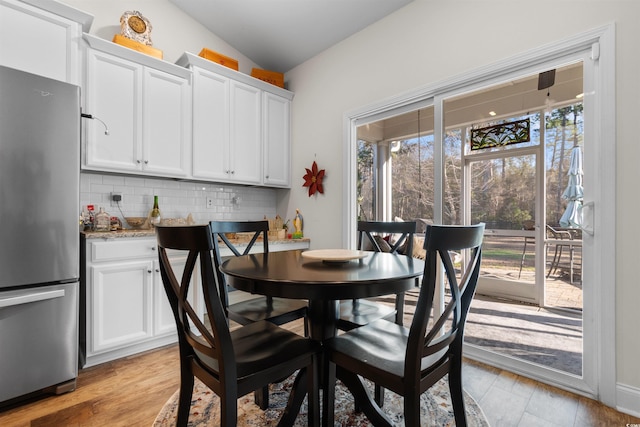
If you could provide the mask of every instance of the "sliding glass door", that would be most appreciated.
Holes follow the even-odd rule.
[[[571,204],[579,203],[577,189],[567,192],[567,187],[581,183],[582,176],[571,176],[573,153],[584,150],[583,102],[583,62],[575,61],[553,67],[555,83],[539,91],[539,73],[516,76],[505,82],[427,101],[413,109],[409,106],[357,127],[357,220],[417,220],[419,224],[430,223],[459,224],[486,222],[481,278],[465,336],[472,352],[484,361],[501,359],[503,365],[536,370],[552,370],[558,375],[581,378],[583,374],[582,247],[579,223],[566,223]],[[442,126],[436,126],[439,110]],[[448,296],[442,294],[441,305]]]

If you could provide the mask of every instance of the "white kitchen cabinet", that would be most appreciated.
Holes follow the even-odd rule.
[[[118,239],[86,239],[86,285],[86,367],[175,342],[177,341],[175,321],[162,283],[157,256],[156,238],[120,238]],[[203,313],[202,297],[195,304],[199,313]],[[176,265],[182,265],[186,262],[184,257],[178,257]],[[192,286],[191,295],[198,288]]]
[[[89,237],[84,238],[85,243],[83,272],[85,288],[85,343],[86,367],[91,366],[176,342],[177,338],[175,320],[165,292],[160,272],[156,239],[153,234],[142,237],[111,237],[118,235],[110,233],[88,233]],[[197,267],[189,291],[189,298],[200,319],[204,319],[205,307]],[[307,239],[274,241],[269,244],[270,252],[309,249],[310,244]],[[181,277],[186,260],[184,253],[170,251],[169,255],[177,277]],[[243,292],[232,292],[232,299],[253,297]],[[226,248],[221,250],[221,256],[226,257],[233,254]],[[251,253],[262,252],[262,245],[252,247]]]
[[[291,103],[290,99],[272,93],[266,92],[263,95],[263,160],[264,184],[270,186],[275,186],[287,188],[291,186],[290,141],[291,139],[290,132],[290,107]]]
[[[85,120],[86,131],[83,158],[83,169],[171,177],[187,177],[190,171],[191,123],[191,102],[190,73],[182,68],[107,41],[85,34],[90,47],[87,51],[87,61],[85,109],[88,113],[101,120],[105,125],[96,120]]]
[[[174,316],[167,296],[165,291],[163,282],[161,277],[159,261],[154,261],[154,276],[153,289],[154,295],[153,299],[154,303],[153,311],[154,315],[153,320],[153,327],[155,336],[176,334],[176,325]],[[176,277],[181,277],[182,272],[186,263],[186,258],[171,259],[176,273]],[[193,295],[194,290],[193,286],[189,291],[190,295]],[[189,300],[193,301],[192,296]]]
[[[249,184],[261,184],[261,91],[251,86],[240,83],[198,67],[193,69],[193,177],[225,182]]]
[[[193,178],[222,182],[284,187],[290,187],[290,105],[293,93],[186,52],[176,63],[189,68],[193,71],[193,163],[192,174]]]
[[[262,170],[261,165],[262,152],[261,135],[261,91],[254,87],[238,82],[232,81],[230,87],[230,138],[229,142],[230,148],[229,174],[232,182],[255,184],[261,183]]]
[[[200,68],[193,68],[193,156],[192,173],[193,177],[216,181],[225,181],[229,179],[228,175],[230,152],[229,138],[230,133],[229,120],[230,80],[223,76],[212,73]]]
[[[116,350],[149,338],[153,337],[152,321],[153,309],[151,305],[153,298],[152,292],[153,266],[153,261],[139,261],[137,262],[111,263],[91,267],[90,296],[89,304],[91,315],[91,335],[89,356],[111,350]]]
[[[93,20],[93,16],[58,2],[31,0],[0,0],[0,64],[6,66],[78,85],[81,85],[81,47],[79,43],[83,31],[88,32]]]

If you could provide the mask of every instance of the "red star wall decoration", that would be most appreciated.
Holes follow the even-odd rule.
[[[325,169],[319,170],[316,162],[314,161],[312,165],[311,169],[306,168],[306,174],[302,177],[305,181],[302,187],[309,187],[308,193],[309,197],[310,197],[317,192],[322,194],[324,193],[323,186],[322,182],[325,175]]]

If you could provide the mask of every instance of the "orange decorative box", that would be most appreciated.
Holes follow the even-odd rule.
[[[259,69],[253,67],[251,74],[251,76],[271,84],[275,85],[279,87],[284,88],[284,74],[278,72]]]
[[[113,40],[114,43],[124,46],[142,53],[144,53],[157,58],[163,59],[163,51],[144,44],[128,38],[118,34],[115,34]]]
[[[199,54],[199,56],[227,67],[238,71],[238,61],[234,59],[205,48],[203,48]]]

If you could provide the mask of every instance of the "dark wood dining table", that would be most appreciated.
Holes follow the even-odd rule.
[[[309,306],[308,317],[309,337],[321,343],[336,335],[340,300],[372,297],[402,292],[415,288],[417,278],[423,274],[424,262],[418,259],[398,254],[367,252],[363,258],[342,262],[328,262],[303,257],[302,251],[283,251],[232,257],[222,263],[220,270],[227,276],[227,283],[237,289],[252,293],[276,297],[308,300]],[[323,413],[323,421],[328,418]]]

